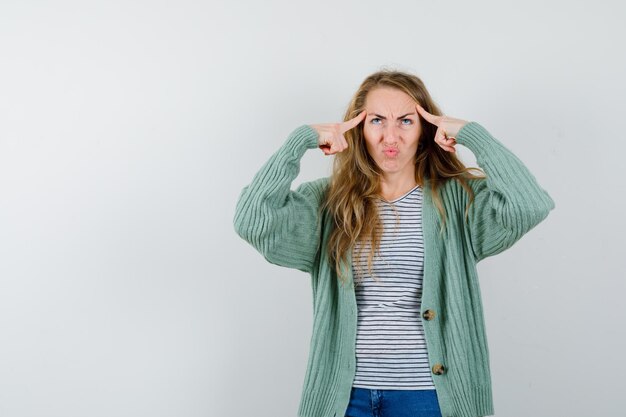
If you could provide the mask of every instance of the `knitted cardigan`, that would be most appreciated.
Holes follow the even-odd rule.
[[[428,180],[423,185],[422,226],[424,241],[424,275],[420,316],[429,320],[422,320],[429,360],[442,417],[480,417],[494,414],[488,348],[476,265],[480,260],[504,251],[545,218],[556,204],[521,161],[477,122],[469,122],[457,133],[456,142],[470,149],[487,178],[468,181],[476,196],[465,222],[464,213],[469,195],[456,180],[447,181],[438,188],[446,213],[445,230],[440,235],[441,217],[433,202]],[[325,251],[334,224],[327,210],[318,210],[329,184],[329,177],[306,182],[291,191],[291,184],[300,171],[300,161],[306,150],[318,148],[318,134],[311,126],[304,125],[295,129],[240,193],[234,216],[234,226],[237,233],[263,255],[270,263],[310,273],[313,299],[313,323],[308,360],[298,413],[302,417],[344,417],[349,402],[356,365],[355,348],[357,324],[357,308],[351,268],[347,268],[348,282],[343,285]],[[345,265],[351,265],[351,253]]]

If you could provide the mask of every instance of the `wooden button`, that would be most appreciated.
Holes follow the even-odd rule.
[[[432,370],[433,374],[437,375],[441,375],[444,373],[445,369],[445,368],[442,364],[438,363],[436,363],[432,368]]]
[[[435,318],[435,314],[434,310],[427,309],[429,310],[424,311],[423,315],[421,316],[425,319],[429,321]]]

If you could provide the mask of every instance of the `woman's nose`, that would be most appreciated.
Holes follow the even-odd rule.
[[[383,140],[387,143],[393,143],[398,140],[398,136],[397,127],[392,124],[388,124],[385,128],[383,132]]]

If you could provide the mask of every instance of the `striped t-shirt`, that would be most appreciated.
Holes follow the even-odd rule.
[[[411,390],[434,389],[427,353],[420,311],[422,290],[424,245],[421,222],[422,188],[418,185],[402,196],[392,201],[377,200],[383,231],[380,244],[380,253],[373,258],[372,269],[375,279],[367,272],[367,258],[370,247],[368,243],[363,246],[356,244],[353,254],[353,266],[358,316],[356,351],[356,373],[352,386],[362,388]],[[361,247],[360,259],[356,258]]]

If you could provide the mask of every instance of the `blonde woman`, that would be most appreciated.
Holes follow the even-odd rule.
[[[236,232],[258,250],[271,263],[304,271],[311,275],[314,310],[313,333],[298,415],[304,417],[476,417],[494,414],[489,357],[476,264],[483,259],[506,250],[546,217],[556,204],[521,161],[480,124],[442,115],[419,77],[398,71],[380,71],[367,77],[356,92],[341,123],[303,125],[295,129],[241,192],[233,219]],[[317,149],[334,156],[333,175],[308,182],[291,191],[291,184],[298,175],[301,157],[308,149]],[[481,169],[465,167],[455,154],[457,143],[472,150]]]

